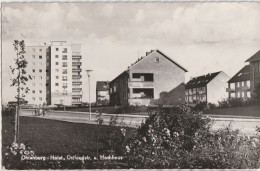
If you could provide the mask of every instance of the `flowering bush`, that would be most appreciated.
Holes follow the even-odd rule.
[[[130,142],[126,147],[129,159],[128,159],[130,167],[135,168],[151,168],[155,169],[158,168],[162,169],[167,168],[180,168],[184,169],[199,168],[212,168],[216,169],[231,168],[258,168],[260,163],[259,159],[260,155],[259,142],[259,136],[252,139],[245,137],[239,135],[239,131],[233,130],[229,127],[216,131],[212,131],[211,128],[213,122],[211,118],[202,116],[202,114],[194,114],[187,106],[180,106],[182,107],[166,108],[162,108],[159,112],[152,115],[147,119],[146,123],[141,126],[135,139]]]
[[[34,156],[35,154],[33,150],[32,151],[30,147],[26,147],[23,143],[19,143],[19,144],[14,142],[14,143],[11,144],[11,146],[7,146],[7,152],[5,154],[5,160],[8,162],[5,162],[9,164],[5,166],[7,169],[11,167],[12,168],[20,168],[22,163],[21,162],[21,156],[25,155],[26,156]]]

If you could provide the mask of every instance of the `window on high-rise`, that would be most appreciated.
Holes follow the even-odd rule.
[[[55,72],[59,72],[59,69],[55,69]]]
[[[42,72],[42,69],[39,69],[39,72]]]
[[[32,72],[35,72],[35,69],[32,69]]]
[[[31,55],[33,56],[31,57],[35,59],[35,55]]]
[[[62,65],[62,67],[67,67],[67,62],[63,62]]]
[[[42,52],[42,49],[39,49],[40,52]]]
[[[59,65],[59,62],[54,63],[57,65]]]
[[[56,76],[56,79],[59,79],[59,76]]]
[[[56,48],[56,51],[59,51],[59,48]]]
[[[67,69],[63,69],[63,73],[62,71],[63,74],[67,74]]]
[[[35,52],[35,48],[32,48],[33,52]]]
[[[67,76],[62,76],[62,81],[67,81]]]
[[[62,55],[62,59],[65,60],[67,60],[67,55]]]
[[[40,54],[39,59],[42,59],[42,56]]]
[[[42,93],[42,90],[39,90],[39,93]]]
[[[39,97],[40,102],[42,99],[42,97]]]
[[[63,53],[67,53],[67,48],[64,48],[63,51]]]
[[[32,90],[33,95],[35,92],[35,90]]]
[[[35,97],[32,97],[33,100],[35,100]]]
[[[42,76],[40,76],[40,79],[42,79]]]
[[[59,86],[59,83],[55,83],[55,86]]]
[[[63,90],[63,95],[67,95],[67,90]]]
[[[63,88],[67,88],[67,86],[68,88],[67,83],[63,83]]]
[[[58,58],[60,56],[56,55],[55,54],[55,58]]]

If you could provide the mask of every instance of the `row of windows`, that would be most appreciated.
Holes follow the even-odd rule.
[[[67,88],[68,86],[68,84],[66,83],[61,84],[63,85],[63,88]],[[55,86],[59,86],[59,83],[55,83]]]
[[[63,69],[62,72],[62,74],[67,74],[67,69]],[[55,69],[55,72],[59,72],[59,69]]]
[[[34,48],[32,48],[32,51],[35,52],[37,50]],[[42,49],[40,47],[39,52],[42,52]]]
[[[37,57],[34,55],[32,55],[32,58],[35,59]],[[39,55],[39,59],[42,59],[42,55]]]
[[[32,92],[34,95],[36,91],[34,90],[32,90]],[[39,90],[40,95],[42,92],[42,90]]]
[[[233,98],[241,98],[242,96],[242,98],[246,97],[250,98],[251,96],[250,91],[246,91],[242,92],[236,92],[230,93],[230,97]]]
[[[31,99],[35,101],[37,99],[35,97],[31,97],[33,98]],[[42,101],[42,97],[39,97],[39,100]]]
[[[63,52],[62,50],[63,53],[67,53],[67,48],[63,48]],[[55,48],[56,51],[59,51],[59,48]]]
[[[250,80],[246,81],[243,81],[234,83],[230,83],[230,87],[231,89],[235,89],[235,87],[239,88],[240,86],[244,87],[242,86],[248,86],[249,89],[250,87]]]
[[[63,62],[62,65],[62,67],[67,67],[67,62]],[[56,65],[59,65],[59,62],[55,62]]]
[[[62,60],[67,60],[67,55],[62,55]],[[55,55],[55,58],[59,58],[59,55]]]
[[[62,81],[67,81],[67,76],[62,76]],[[59,76],[56,76],[56,79],[59,79]]]
[[[197,88],[189,89],[185,90],[186,95],[187,95],[190,94],[188,95],[195,94],[201,94],[205,93],[206,89],[205,87],[201,87]]]

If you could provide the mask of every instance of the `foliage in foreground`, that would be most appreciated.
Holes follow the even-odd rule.
[[[238,130],[233,130],[229,127],[215,131],[211,131],[212,122],[210,118],[204,117],[200,114],[192,113],[189,108],[182,106],[183,107],[162,109],[157,113],[152,115],[138,131],[138,136],[129,145],[130,150],[129,154],[129,166],[133,168],[180,168],[184,169],[191,168],[229,169],[234,168],[259,168],[260,164],[260,152],[259,137],[255,138],[250,138],[241,136]]]
[[[11,165],[5,165],[7,169],[70,169],[113,169],[117,168],[159,169],[169,168],[192,169],[202,169],[206,168],[215,169],[231,169],[236,168],[241,169],[245,168],[250,169],[255,169],[260,167],[260,150],[259,137],[252,137],[244,136],[237,130],[233,130],[229,127],[215,131],[211,130],[212,123],[211,119],[200,114],[193,113],[189,108],[185,106],[170,108],[161,108],[158,112],[154,112],[137,131],[124,127],[125,128],[115,126],[120,122],[117,117],[111,117],[110,124],[106,130],[102,129],[103,123],[102,114],[98,115],[96,129],[97,129],[96,156],[101,155],[106,155],[123,156],[123,160],[103,160],[75,161],[37,161],[31,160],[22,162],[18,156],[22,155],[17,151],[16,156],[10,148],[7,159]],[[23,145],[14,145],[14,148],[19,148],[23,149]],[[101,130],[106,132],[106,135],[101,134]],[[101,151],[100,145],[103,149]]]

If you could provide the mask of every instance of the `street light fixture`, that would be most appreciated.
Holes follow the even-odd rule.
[[[88,76],[89,86],[89,120],[91,120],[91,103],[90,96],[91,98],[90,93],[91,95],[90,90],[90,72],[94,71],[92,70],[86,70]]]

